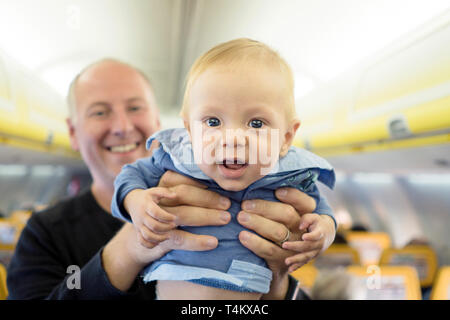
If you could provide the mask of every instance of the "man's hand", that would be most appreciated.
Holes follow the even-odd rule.
[[[301,216],[308,213],[314,212],[316,205],[315,200],[299,190],[291,188],[281,188],[276,191],[275,195],[281,202],[274,202],[262,200],[254,200],[244,201],[243,206],[243,211],[239,212],[238,217],[238,221],[245,227],[257,233],[257,235],[244,231],[240,233],[239,238],[242,244],[257,255],[266,260],[267,264],[273,273],[273,278],[270,293],[262,297],[268,299],[283,299],[287,291],[289,270],[285,260],[298,254],[296,250],[288,250],[280,247],[280,242],[286,238],[287,228],[291,232],[290,241],[297,241],[301,239],[304,231],[300,230]],[[288,261],[300,265],[300,260]]]
[[[179,230],[172,230],[169,239],[150,249],[145,247],[138,241],[137,231],[131,223],[126,223],[111,241],[104,248],[102,254],[102,262],[108,278],[113,286],[122,291],[127,291],[132,285],[140,271],[148,264],[160,258],[169,251],[173,249],[198,251],[211,250],[218,246],[217,238],[206,236],[198,236]]]

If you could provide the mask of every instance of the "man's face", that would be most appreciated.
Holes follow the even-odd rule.
[[[133,162],[140,158],[150,155],[150,151],[146,150],[145,143],[147,138],[159,129],[159,117],[154,96],[147,83],[140,74],[126,65],[110,62],[105,62],[90,69],[81,75],[75,88],[76,106],[76,120],[68,120],[72,146],[75,150],[79,150],[91,173],[95,183],[112,184],[116,175],[120,172],[123,165]]]

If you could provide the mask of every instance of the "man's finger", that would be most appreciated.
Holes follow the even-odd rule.
[[[293,206],[299,214],[311,213],[315,211],[316,207],[316,202],[313,198],[302,192],[297,189],[291,188],[281,188],[276,190],[275,194],[278,199],[282,202]]]
[[[171,187],[184,184],[185,185],[189,185],[200,188],[204,189],[208,188],[206,186],[188,177],[172,171],[166,171],[162,176],[159,182],[158,187]]]
[[[244,211],[238,213],[237,219],[239,223],[248,229],[252,230],[259,235],[276,243],[279,243],[285,239],[288,231],[285,225],[281,223],[267,219],[258,215],[249,213]]]
[[[172,214],[176,217],[174,221],[176,225],[181,226],[215,226],[227,224],[231,219],[231,215],[226,211],[213,209],[209,209],[200,207],[186,206],[177,206],[175,207],[162,207],[163,209]]]
[[[280,261],[288,256],[292,255],[292,252],[285,250],[281,248],[277,245],[256,235],[246,231],[242,231],[239,235],[239,239],[243,246],[244,246],[251,251],[268,262],[271,261]]]
[[[202,235],[198,235],[194,234],[181,230],[174,230],[170,232],[170,238],[160,244],[161,246],[171,250],[203,251],[211,250],[217,247],[218,243],[218,239],[212,236]]]
[[[242,208],[247,212],[253,213],[263,217],[269,220],[278,222],[284,225],[291,230],[297,229],[300,221],[300,217],[293,206],[283,203],[264,200],[255,199],[253,200],[245,200],[242,204]]]
[[[157,187],[155,187],[148,190],[152,191],[148,193],[150,194],[150,195],[155,202],[157,202],[162,198],[166,198],[164,197],[171,198],[173,199],[177,196],[167,188]]]
[[[212,191],[208,190],[201,189],[197,187],[189,185],[178,185],[170,188],[170,190],[176,194],[176,199],[162,198],[159,204],[165,206],[188,205],[206,208],[227,210],[230,207],[231,203],[229,199],[218,194]]]
[[[304,252],[321,249],[321,244],[315,241],[288,241],[283,243],[282,247],[285,249],[297,252]]]

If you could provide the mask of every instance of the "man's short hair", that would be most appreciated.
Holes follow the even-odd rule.
[[[72,121],[75,121],[77,112],[76,105],[76,96],[75,91],[77,82],[81,75],[88,70],[100,64],[107,62],[112,62],[120,64],[127,66],[136,71],[140,74],[147,83],[151,91],[153,91],[153,86],[149,78],[142,71],[135,67],[129,64],[114,58],[104,58],[90,64],[80,71],[72,81],[70,84],[67,97],[67,101],[69,112],[69,116]]]

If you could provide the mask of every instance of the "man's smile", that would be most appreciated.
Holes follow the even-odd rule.
[[[114,146],[107,147],[105,148],[114,153],[125,153],[133,151],[139,147],[140,143],[141,142],[134,142],[136,143],[132,143]]]

